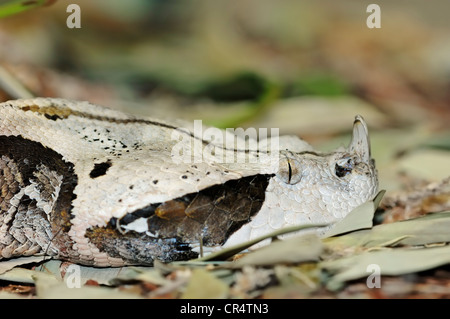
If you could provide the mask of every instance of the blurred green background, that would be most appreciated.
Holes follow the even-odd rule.
[[[369,29],[366,24],[368,1],[255,0],[225,1],[196,0],[190,1],[160,0],[84,0],[71,2],[81,7],[81,29],[69,29],[66,25],[68,1],[56,1],[48,6],[32,9],[0,19],[0,65],[37,96],[50,96],[89,101],[138,114],[168,118],[202,119],[208,124],[224,127],[279,127],[282,134],[297,134],[321,150],[330,150],[348,143],[353,118],[357,113],[364,116],[370,128],[374,156],[380,172],[381,187],[392,191],[443,179],[450,174],[450,37],[448,17],[449,1],[376,1],[381,8],[381,29]],[[0,89],[0,99],[5,100],[15,97],[8,90]],[[15,2],[22,1],[1,1],[0,5]]]

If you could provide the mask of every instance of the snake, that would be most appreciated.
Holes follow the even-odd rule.
[[[323,224],[332,225],[341,220],[354,209],[374,197],[378,188],[377,171],[371,153],[367,124],[360,115],[355,116],[350,143],[331,152],[320,152],[296,135],[251,137],[185,120],[164,120],[134,115],[83,101],[75,101],[56,98],[33,98],[0,102],[0,261],[25,256],[44,256],[84,265],[103,267],[118,267],[126,265],[153,265],[155,261],[168,262],[189,260],[198,257],[202,249],[213,251],[241,243],[289,226]]]

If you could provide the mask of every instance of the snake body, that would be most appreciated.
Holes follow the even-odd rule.
[[[77,263],[96,266],[151,265],[156,259],[165,262],[190,259],[198,255],[199,246],[213,249],[242,242],[290,225],[327,223],[331,224],[341,219],[354,208],[374,197],[378,186],[375,165],[371,157],[368,131],[363,119],[357,116],[354,122],[352,140],[348,146],[326,154],[314,151],[309,144],[294,136],[272,137],[252,148],[237,136],[233,146],[214,143],[203,134],[199,136],[191,123],[179,121],[172,122],[137,117],[86,102],[70,101],[62,99],[37,98],[0,103],[0,259],[32,255],[45,255]],[[234,159],[242,155],[243,161],[223,161],[226,157]],[[273,144],[277,145],[276,151],[266,147]],[[180,159],[183,152],[189,156]],[[222,131],[229,138],[229,132]]]

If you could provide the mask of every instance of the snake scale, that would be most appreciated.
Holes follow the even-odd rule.
[[[214,249],[243,242],[287,226],[303,224],[332,224],[341,219],[353,209],[375,196],[378,186],[376,169],[371,155],[367,126],[360,115],[355,118],[350,146],[327,153],[317,152],[306,142],[295,136],[270,137],[255,147],[230,145],[214,144],[207,134],[197,135],[192,123],[180,121],[171,122],[137,117],[86,102],[47,98],[6,101],[0,105],[0,259],[34,255],[44,255],[81,264],[99,266],[151,265],[156,259],[165,262],[190,259],[199,255],[199,247]],[[224,161],[224,157],[234,159],[242,154],[243,161]],[[189,160],[176,157],[184,151]],[[270,143],[279,146],[275,150],[267,148]],[[228,138],[230,132],[221,131]]]

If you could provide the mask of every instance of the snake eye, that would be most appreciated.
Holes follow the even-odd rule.
[[[353,169],[354,165],[354,163],[353,159],[349,158],[344,158],[336,162],[335,167],[335,173],[337,177],[341,178],[351,173]]]
[[[287,184],[291,184],[292,185],[296,184],[300,181],[302,177],[301,166],[299,161],[291,158],[285,157],[280,160],[280,168],[278,172],[278,176]]]

